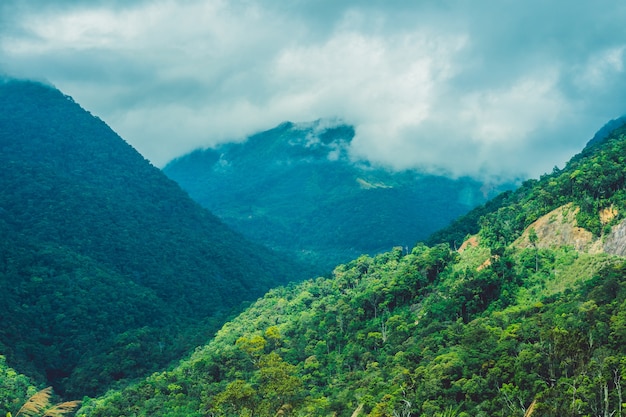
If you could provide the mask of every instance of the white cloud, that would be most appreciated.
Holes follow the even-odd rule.
[[[586,89],[595,89],[604,88],[617,76],[623,76],[624,68],[626,45],[619,45],[621,46],[612,47],[605,49],[593,54],[579,71],[579,75],[576,80],[581,88]]]
[[[355,125],[357,135],[350,150],[353,156],[400,169],[414,167],[456,175],[499,176],[538,175],[577,152],[604,122],[625,112],[626,81],[624,76],[626,7],[618,0],[603,0],[601,6],[532,0],[503,7],[500,2],[468,3],[460,1],[432,4],[420,2],[286,2],[271,0],[170,0],[75,2],[52,0],[37,8],[16,0],[8,0],[0,8],[0,69],[14,75],[47,79],[105,121],[158,166],[187,151],[229,140],[239,140],[257,131],[270,128],[286,120],[305,122],[324,117],[339,118]]]
[[[461,106],[460,122],[468,128],[471,139],[482,144],[502,143],[523,141],[530,133],[543,125],[557,122],[559,118],[568,113],[568,105],[557,89],[558,74],[546,69],[547,74],[539,76],[517,80],[509,88],[496,90],[489,90],[477,92],[464,97]]]

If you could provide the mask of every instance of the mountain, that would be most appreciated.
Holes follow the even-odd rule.
[[[623,415],[623,384],[626,373],[626,267],[623,248],[626,244],[626,125],[589,145],[562,169],[533,180],[466,215],[438,235],[442,243],[418,244],[408,255],[400,248],[373,257],[363,256],[336,268],[331,276],[274,289],[224,326],[215,338],[174,369],[154,375],[127,388],[86,402],[77,416],[165,415],[170,416],[381,416],[600,416]],[[450,248],[447,238],[459,235],[453,226],[466,230],[477,228],[456,251]]]
[[[355,134],[353,127],[322,120],[310,123],[284,123],[273,129],[251,136],[241,143],[224,144],[212,149],[198,150],[174,160],[164,167],[164,173],[177,182],[198,202],[248,238],[331,270],[335,265],[365,253],[374,254],[390,250],[394,246],[409,247],[511,185],[493,187],[470,178],[453,179],[407,171],[397,173],[349,160],[349,146]]]
[[[271,287],[308,276],[307,269],[243,238],[199,205],[102,122],[55,88],[34,82],[5,79],[0,81],[0,301],[0,351],[13,368],[54,386],[58,393],[79,396],[105,391],[113,383],[156,371],[205,341],[228,314],[238,310],[244,301],[253,301]]]
[[[608,122],[600,129],[596,133],[592,139],[588,142],[587,147],[593,146],[595,144],[603,141],[616,129],[620,128],[626,124],[626,115],[613,119]]]

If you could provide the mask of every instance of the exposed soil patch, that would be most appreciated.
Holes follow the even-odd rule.
[[[530,241],[529,235],[532,228],[535,232],[537,239],[535,245],[539,248],[551,248],[561,246],[570,246],[577,250],[582,252],[597,253],[602,252],[602,246],[600,241],[594,237],[591,232],[577,225],[576,218],[579,208],[570,203],[556,209],[540,218],[530,225],[518,239],[512,245],[521,248],[527,248],[535,246]]]

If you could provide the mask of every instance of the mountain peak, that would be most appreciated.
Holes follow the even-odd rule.
[[[297,123],[285,122],[272,129],[252,135],[245,141],[241,143],[231,143],[217,146],[213,149],[219,153],[237,153],[252,149],[256,154],[279,163],[286,163],[291,164],[303,162],[307,163],[317,160],[329,160],[333,161],[348,160],[349,147],[354,135],[354,128],[335,119],[319,119],[312,122],[303,122]]]
[[[422,174],[415,171],[394,172],[352,161],[349,154],[351,141],[355,133],[354,128],[339,121],[321,119],[307,123],[283,123],[275,128],[253,135],[243,142],[228,144],[204,151],[197,151],[172,161],[164,168],[164,172],[183,187],[199,203],[208,208],[229,225],[252,239],[299,257],[305,257],[329,268],[364,253],[377,253],[398,245],[408,247],[503,188],[483,195],[483,184],[470,178],[453,179]]]
[[[58,90],[37,82],[13,80],[0,84],[0,302],[0,347],[11,363],[21,365],[41,381],[54,386],[58,393],[91,394],[118,380],[136,377],[168,364],[208,336],[223,315],[247,301],[254,300],[270,288],[306,276],[305,268],[245,239],[200,206],[112,130]],[[153,356],[142,354],[146,344],[162,346]],[[133,345],[134,352],[117,348]]]

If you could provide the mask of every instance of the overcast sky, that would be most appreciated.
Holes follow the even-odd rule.
[[[351,155],[399,169],[418,168],[431,172],[501,178],[535,177],[562,164],[580,150],[604,123],[626,113],[626,2],[622,0],[495,0],[351,1],[329,0],[189,0],[121,1],[3,0],[0,6],[0,73],[48,81],[106,122],[156,166],[193,149],[236,140],[286,121],[305,122],[321,118],[338,118],[356,127]]]

